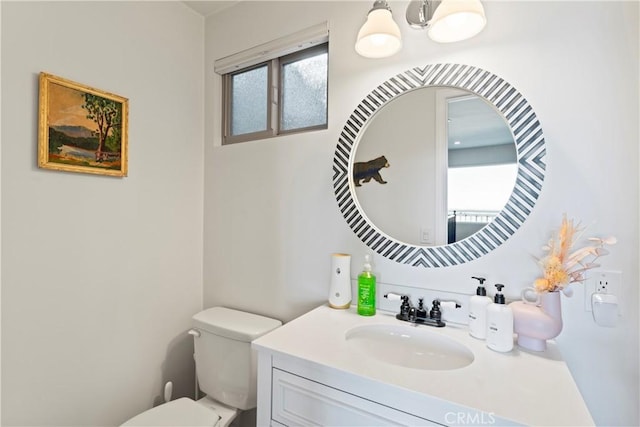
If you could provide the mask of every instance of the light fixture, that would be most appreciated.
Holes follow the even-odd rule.
[[[486,18],[482,4],[479,0],[444,0],[440,1],[424,0],[412,0],[408,6],[406,16],[408,23],[414,28],[427,28],[428,35],[433,41],[444,43],[460,41],[470,38],[478,34],[486,26]]]
[[[368,13],[367,20],[361,28],[358,34],[355,49],[359,55],[369,58],[381,58],[390,56],[399,51],[402,46],[400,30],[398,26],[393,19],[391,10],[386,0],[376,0],[372,8]]]

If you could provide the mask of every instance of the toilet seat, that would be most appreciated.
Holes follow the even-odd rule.
[[[158,406],[148,410],[128,420],[121,426],[146,426],[150,427],[163,426],[216,426],[220,420],[221,416],[211,408],[205,406],[196,402],[191,399],[183,397]]]

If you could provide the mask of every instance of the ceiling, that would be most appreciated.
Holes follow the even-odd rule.
[[[208,16],[216,13],[227,8],[232,6],[242,0],[223,1],[215,0],[196,0],[194,1],[183,1],[187,6],[204,16]]]
[[[514,144],[513,135],[505,119],[486,101],[478,96],[465,96],[448,100],[448,127],[449,149],[462,149],[475,147],[508,144]],[[460,145],[454,145],[454,141],[460,141]]]

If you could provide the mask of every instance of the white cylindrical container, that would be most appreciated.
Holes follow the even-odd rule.
[[[351,283],[350,270],[351,256],[348,254],[336,253],[331,255],[331,275],[329,295],[329,303],[330,307],[338,309],[344,309],[349,308],[352,300]]]
[[[487,328],[486,339],[487,347],[498,352],[510,352],[513,348],[513,342],[514,322],[513,313],[511,307],[505,305],[505,300],[504,296],[501,292],[503,285],[497,283],[496,287],[498,291],[494,299],[494,303],[487,306],[486,315]]]
[[[486,278],[473,276],[472,278],[478,280],[479,284],[476,290],[476,294],[470,298],[469,307],[469,332],[472,337],[480,339],[485,339],[487,330],[486,321],[486,311],[487,307],[492,301],[487,295],[484,285]]]
[[[469,332],[472,337],[480,339],[486,339],[487,325],[486,319],[487,315],[487,308],[491,303],[491,298],[480,295],[475,295],[470,298],[469,309]]]

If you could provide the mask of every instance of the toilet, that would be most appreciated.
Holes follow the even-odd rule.
[[[163,404],[146,411],[128,420],[121,426],[203,426],[228,427],[241,410],[256,408],[256,359],[251,347],[251,341],[280,326],[281,322],[277,320],[258,315],[222,307],[213,307],[198,313],[192,317],[193,327],[189,332],[194,338],[196,374],[200,390],[207,395],[197,401],[187,398],[181,398]]]

